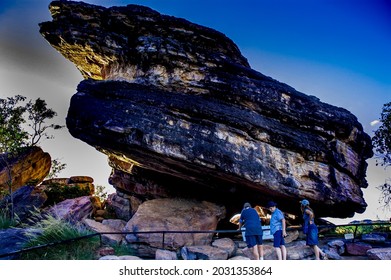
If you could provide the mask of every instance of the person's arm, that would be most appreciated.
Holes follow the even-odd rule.
[[[286,221],[284,217],[281,221],[282,223],[282,231],[283,237],[287,236],[286,229]]]
[[[314,215],[312,211],[308,209],[305,210],[305,211],[309,216],[309,224],[312,224],[313,222]]]

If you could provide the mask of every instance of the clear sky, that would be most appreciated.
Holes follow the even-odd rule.
[[[304,93],[316,96],[324,102],[347,109],[357,116],[367,133],[372,136],[377,124],[383,104],[391,101],[391,1],[387,0],[234,0],[150,0],[111,0],[85,0],[84,2],[110,7],[131,4],[141,4],[154,9],[161,13],[178,17],[218,30],[233,40],[247,59],[253,69],[287,84]],[[0,94],[2,98],[19,94],[26,96],[31,99],[42,98],[59,114],[57,122],[65,124],[65,118],[71,97],[76,91],[76,87],[83,78],[73,64],[65,59],[50,46],[39,33],[38,23],[51,20],[48,8],[50,0],[0,0]],[[55,134],[55,139],[42,142],[42,147],[54,157],[68,164],[61,176],[85,175],[93,177],[96,185],[110,186],[107,181],[110,171],[106,157],[79,140],[75,139],[65,129]],[[386,177],[391,177],[391,168],[385,169],[375,165],[375,160],[368,160],[368,177],[369,187],[364,190],[364,196],[369,206],[364,214],[357,215],[352,219],[390,219],[391,213],[380,208],[377,186],[384,183]]]

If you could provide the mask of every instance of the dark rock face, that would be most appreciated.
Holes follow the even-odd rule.
[[[221,33],[177,18],[162,15],[148,8],[134,5],[106,8],[75,2],[54,1],[49,5],[54,21],[42,23],[40,32],[52,46],[75,64],[87,80],[81,82],[71,102],[67,118],[67,127],[73,136],[86,142],[108,155],[114,170],[110,180],[117,189],[145,200],[160,197],[190,197],[224,204],[228,215],[239,212],[245,200],[262,206],[270,199],[274,199],[284,211],[299,214],[298,199],[308,198],[319,216],[348,217],[364,211],[366,206],[361,189],[367,186],[365,175],[367,166],[365,160],[372,156],[371,140],[353,114],[344,109],[320,102],[316,97],[305,95],[286,85],[251,69],[247,61],[233,42]]]

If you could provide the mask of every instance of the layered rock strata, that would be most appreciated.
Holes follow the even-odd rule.
[[[245,200],[262,206],[270,199],[277,200],[280,208],[291,213],[299,213],[298,200],[306,197],[317,211],[318,216],[347,217],[364,212],[366,205],[361,188],[368,186],[365,177],[367,165],[365,160],[372,156],[371,141],[354,115],[344,109],[323,103],[316,97],[306,95],[283,83],[279,82],[252,69],[235,44],[222,33],[181,19],[163,15],[146,7],[132,5],[108,8],[70,1],[54,1],[49,5],[53,20],[40,24],[40,31],[47,41],[65,57],[74,63],[86,79],[79,84],[77,92],[72,98],[67,118],[67,126],[71,134],[108,155],[114,170],[110,180],[117,189],[145,200],[160,197],[187,197],[215,202],[226,207],[228,216],[240,211]]]

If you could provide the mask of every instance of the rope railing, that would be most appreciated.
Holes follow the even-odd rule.
[[[65,240],[56,241],[19,250],[3,254],[0,254],[0,259],[14,255],[23,253],[44,248],[55,246],[62,244],[70,243],[84,239],[91,238],[99,235],[100,240],[100,244],[102,244],[102,235],[119,234],[124,235],[131,234],[135,235],[140,234],[162,234],[162,250],[165,246],[165,234],[188,234],[207,233],[211,234],[236,233],[240,233],[244,230],[207,230],[185,231],[177,230],[173,231],[169,230],[163,230],[161,231],[132,231],[110,232],[98,232],[78,237]],[[389,231],[391,231],[391,222],[377,222],[375,223],[359,223],[340,225],[319,225],[317,229],[322,229],[326,228],[331,229],[341,227],[355,227],[353,242],[356,237],[358,227],[363,226],[373,226],[378,225],[385,226],[389,226]],[[301,226],[293,226],[291,227],[287,227],[287,231],[301,230]]]

